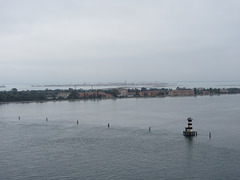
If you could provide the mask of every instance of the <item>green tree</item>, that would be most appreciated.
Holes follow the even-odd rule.
[[[213,92],[213,89],[211,87],[209,90],[210,94],[214,93]]]
[[[113,89],[112,88],[111,93],[114,97],[117,97],[118,93],[118,90],[117,89]]]
[[[12,88],[11,91],[13,92],[17,92],[17,88]]]
[[[198,93],[197,89],[195,87],[194,89],[194,94],[197,95]]]
[[[79,94],[76,90],[72,90],[69,95],[68,98],[69,99],[79,99]]]
[[[135,91],[135,95],[138,96],[139,96],[139,91],[136,87]]]

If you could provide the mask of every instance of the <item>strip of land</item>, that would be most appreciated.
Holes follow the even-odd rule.
[[[133,89],[118,88],[108,89],[94,89],[88,90],[78,89],[78,90],[70,88],[67,90],[55,89],[57,90],[36,90],[18,91],[15,87],[10,91],[0,91],[0,102],[8,102],[31,101],[40,101],[61,100],[65,100],[88,99],[101,99],[122,98],[145,97],[155,97],[178,96],[188,96],[209,95],[232,94],[240,94],[240,88],[229,88],[225,89],[215,88],[198,88],[190,89],[182,88],[170,89],[160,88],[162,89],[154,88],[147,88],[143,87],[140,89],[137,88]]]

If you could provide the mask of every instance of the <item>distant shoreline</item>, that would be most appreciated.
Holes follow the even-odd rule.
[[[56,102],[69,102],[86,101],[100,101],[109,100],[126,99],[145,99],[164,98],[168,97],[171,98],[189,97],[198,97],[196,96],[167,96],[163,97],[142,97],[126,98],[128,97],[124,98],[119,98],[103,99],[96,99],[98,98],[94,99],[74,99],[68,100],[70,99],[58,100],[46,100],[40,101],[36,100],[32,101],[14,101],[4,102],[0,102],[0,104],[22,104],[27,103],[25,104],[32,103],[39,103]],[[223,94],[226,95],[238,95],[236,94]],[[206,95],[199,95],[200,97],[204,96],[208,96]],[[209,95],[212,96],[220,96],[218,95]]]
[[[157,98],[170,97],[188,97],[222,95],[227,95],[240,94],[240,88],[229,88],[225,89],[215,88],[208,88],[210,89],[200,88],[189,89],[183,88],[176,88],[175,90],[162,88],[160,89],[154,88],[148,89],[143,87],[141,90],[136,89],[131,89],[117,88],[105,90],[76,90],[72,89],[66,90],[44,90],[18,91],[15,87],[10,91],[0,91],[0,104],[17,103],[42,103],[51,102],[72,101],[91,100],[95,101],[96,100],[110,99],[133,98],[154,98],[159,97]]]

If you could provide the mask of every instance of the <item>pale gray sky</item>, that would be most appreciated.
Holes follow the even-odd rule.
[[[228,80],[240,80],[239,70],[240,66],[240,0],[234,0],[103,0],[0,0],[0,84],[21,83],[71,83],[94,82],[127,82],[156,81],[162,82],[175,81]]]

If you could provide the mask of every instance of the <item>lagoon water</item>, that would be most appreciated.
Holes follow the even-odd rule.
[[[91,101],[70,101],[35,103],[16,103],[0,104],[0,179],[102,179],[106,180],[115,179],[240,179],[240,95],[222,95],[220,96],[177,97],[155,98],[140,98]],[[198,132],[198,137],[186,138],[181,134],[187,124],[187,119],[190,115],[193,119],[193,129]],[[210,131],[212,135],[210,139],[208,135]],[[150,126],[152,132],[147,132]],[[109,122],[110,128],[106,127]]]

